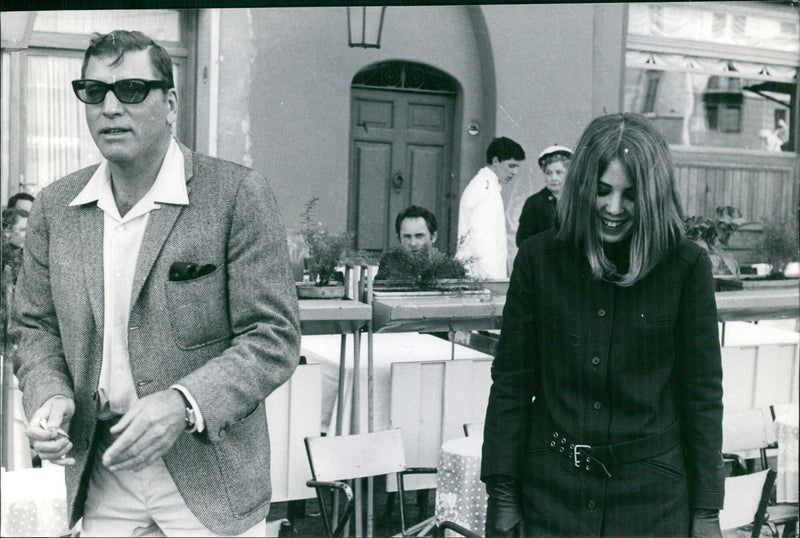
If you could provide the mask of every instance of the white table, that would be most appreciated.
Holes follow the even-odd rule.
[[[462,359],[491,358],[485,354],[431,335],[414,333],[389,333],[373,335],[374,387],[374,431],[390,428],[391,363],[399,362],[428,361],[439,361],[453,358]],[[301,343],[301,355],[306,356],[308,363],[319,363],[322,368],[322,416],[321,432],[335,431],[338,400],[337,395],[340,358],[340,335],[303,335]],[[368,415],[367,402],[367,338],[361,338],[360,381],[360,432],[366,432]],[[345,351],[346,363],[344,389],[345,396],[353,393],[353,340],[348,338]],[[342,432],[351,432],[351,398],[345,398]]]
[[[442,445],[437,477],[436,504],[436,517],[438,521],[451,521],[475,532],[482,536],[484,532],[487,503],[487,497],[485,486],[480,480],[482,436],[470,436],[446,441]]]
[[[798,470],[798,445],[800,414],[800,409],[796,404],[787,406],[781,406],[780,413],[776,415],[775,422],[778,442],[776,492],[776,502],[790,502],[797,503],[799,495]]]

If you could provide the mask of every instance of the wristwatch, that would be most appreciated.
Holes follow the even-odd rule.
[[[195,411],[191,404],[181,390],[175,389],[179,393],[184,402],[185,408],[184,421],[185,419],[185,430],[189,432],[194,432],[197,428],[197,423]]]

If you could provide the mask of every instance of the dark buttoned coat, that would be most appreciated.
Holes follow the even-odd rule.
[[[270,498],[270,456],[264,398],[288,379],[299,361],[299,319],[296,293],[288,264],[286,235],[272,191],[260,173],[236,164],[196,154],[181,145],[189,202],[186,206],[164,204],[150,214],[136,266],[127,336],[133,382],[140,398],[179,383],[193,395],[206,423],[204,433],[182,434],[162,459],[189,508],[206,527],[222,535],[240,534],[267,516]],[[29,218],[22,273],[18,283],[16,312],[21,330],[21,342],[15,365],[28,417],[55,394],[74,398],[76,409],[69,428],[76,464],[65,467],[70,524],[82,516],[92,461],[92,445],[98,413],[97,389],[102,358],[104,309],[103,212],[95,202],[77,206],[68,206],[97,169],[95,165],[60,179],[40,192]],[[217,266],[212,273],[187,281],[169,281],[169,266],[178,261]]]
[[[547,187],[546,187],[527,198],[520,215],[519,223],[515,238],[516,244],[518,248],[526,238],[553,227],[556,215],[557,199]]]
[[[516,258],[505,305],[499,347],[492,369],[493,382],[486,416],[481,476],[508,475],[522,483],[525,534],[688,536],[691,508],[722,508],[724,480],[721,465],[722,376],[715,297],[709,257],[703,249],[686,239],[643,279],[628,288],[592,278],[586,258],[556,238],[552,229],[524,242]],[[665,431],[676,424],[680,435],[676,446],[664,446],[662,454],[613,468],[611,477],[581,471],[549,445],[554,429],[576,443],[601,446],[639,439]]]

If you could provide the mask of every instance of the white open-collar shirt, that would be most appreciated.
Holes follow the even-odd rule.
[[[95,201],[104,214],[103,245],[104,280],[104,308],[103,353],[98,389],[100,407],[98,417],[100,421],[124,414],[138,398],[131,370],[127,338],[132,286],[140,249],[151,211],[160,210],[162,204],[189,205],[184,169],[183,155],[176,141],[172,138],[160,169],[151,188],[124,216],[120,216],[112,189],[110,168],[107,161],[103,160],[87,184],[69,205],[81,205]],[[196,413],[198,432],[203,430],[202,415],[193,397],[183,386],[175,385],[189,400]]]

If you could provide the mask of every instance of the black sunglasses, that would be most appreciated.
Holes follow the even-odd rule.
[[[72,81],[72,86],[75,94],[80,101],[89,104],[98,104],[104,101],[107,92],[111,90],[120,102],[126,104],[137,104],[143,102],[152,88],[172,88],[173,86],[162,80],[147,80],[134,78],[120,80],[111,84],[91,79],[80,79]]]

